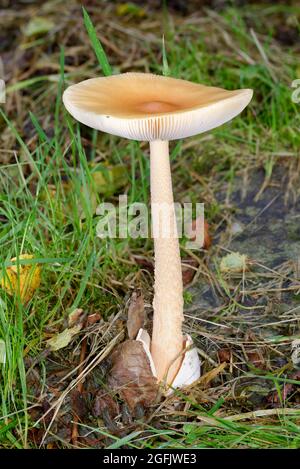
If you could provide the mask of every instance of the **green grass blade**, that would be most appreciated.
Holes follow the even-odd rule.
[[[44,142],[49,143],[49,140],[46,134],[40,125],[35,115],[30,111],[29,110],[29,115],[32,122],[36,130],[41,142]]]
[[[84,23],[90,40],[96,56],[100,65],[105,76],[109,76],[112,75],[112,70],[104,50],[101,43],[97,37],[96,31],[90,18],[87,12],[83,6],[83,11]]]
[[[163,35],[162,42],[162,48],[163,66],[163,75],[165,76],[169,76],[170,74],[170,72],[167,57],[166,49],[165,44],[165,39]]]
[[[124,446],[124,445],[128,445],[129,442],[137,437],[141,434],[141,431],[137,431],[129,434],[124,437],[119,439],[115,442],[110,445],[109,445],[107,449],[118,449]]]
[[[94,266],[96,258],[96,254],[97,253],[93,252],[92,253],[87,264],[85,273],[80,285],[78,292],[71,309],[76,309],[79,305],[82,297],[86,288],[86,287]]]

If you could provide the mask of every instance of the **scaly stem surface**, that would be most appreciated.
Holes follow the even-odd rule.
[[[153,327],[153,332],[151,344],[151,352],[156,369],[159,381],[166,379],[167,384],[171,384],[179,369],[182,361],[183,339],[182,331],[183,311],[183,292],[181,263],[173,196],[170,166],[168,141],[151,141],[150,144],[151,190],[152,234],[154,238],[155,266],[155,277],[153,306],[154,310]]]

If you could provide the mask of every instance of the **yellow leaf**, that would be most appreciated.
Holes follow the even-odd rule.
[[[41,269],[39,265],[35,264],[32,265],[28,264],[24,265],[20,264],[21,265],[14,265],[7,268],[3,276],[0,281],[1,287],[7,291],[10,295],[14,295],[19,293],[22,301],[25,302],[29,301],[32,297],[35,291],[40,285]],[[24,254],[19,256],[19,260],[26,260],[33,259],[35,256],[28,254]],[[18,258],[12,258],[10,262],[16,262]]]
[[[56,351],[61,349],[67,346],[71,341],[74,335],[76,335],[81,330],[82,326],[82,324],[78,324],[80,325],[75,325],[74,327],[65,329],[65,330],[51,338],[51,339],[47,340],[47,344],[49,348],[53,351]]]
[[[128,182],[128,176],[127,169],[125,165],[120,164],[113,166],[109,166],[105,164],[102,164],[102,167],[94,168],[91,174],[95,184],[95,188],[96,192],[102,194],[107,195],[115,193],[116,191],[125,186]]]
[[[143,8],[136,5],[130,2],[126,2],[128,3],[123,3],[119,4],[116,8],[116,12],[118,16],[124,16],[129,14],[130,15],[134,17],[138,17],[141,18],[145,17],[146,13],[146,12]]]
[[[27,24],[24,30],[24,34],[28,37],[33,36],[37,36],[45,34],[49,32],[55,26],[53,21],[48,19],[44,17],[40,17],[36,16],[30,20]]]

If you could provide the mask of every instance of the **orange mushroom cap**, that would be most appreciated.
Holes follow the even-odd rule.
[[[96,129],[130,139],[149,141],[154,140],[174,140],[198,134],[219,126],[235,117],[247,106],[252,97],[253,91],[249,89],[242,89],[231,91],[219,88],[202,85],[183,80],[151,74],[137,73],[126,73],[109,77],[93,78],[71,86],[64,92],[63,101],[65,106],[72,116],[82,123]]]

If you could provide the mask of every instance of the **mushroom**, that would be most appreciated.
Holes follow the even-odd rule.
[[[209,130],[219,126],[235,117],[247,106],[252,97],[253,91],[249,89],[241,89],[232,91],[202,85],[183,80],[151,74],[137,73],[126,73],[113,76],[89,79],[71,86],[64,92],[63,101],[66,108],[73,117],[92,128],[130,139],[150,142],[152,234],[154,239],[155,267],[153,332],[150,346],[148,339],[143,341],[144,347],[150,349],[158,382],[164,381],[168,386],[179,387],[189,384],[200,376],[200,363],[196,350],[189,350],[193,340],[188,336],[183,336],[182,328],[183,316],[183,290],[180,253],[176,224],[169,156],[169,141],[192,136]]]

